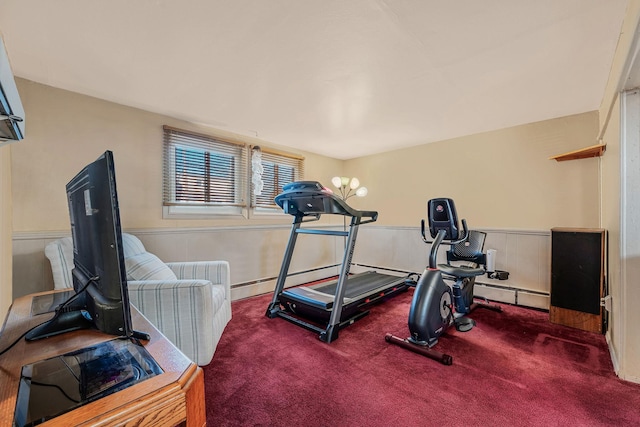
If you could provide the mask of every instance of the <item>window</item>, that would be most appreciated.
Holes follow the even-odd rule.
[[[164,125],[163,218],[209,218],[221,215],[240,215],[248,218],[250,210],[252,215],[282,215],[282,211],[274,202],[275,196],[281,192],[283,186],[291,182],[302,180],[304,173],[304,157],[278,151],[268,148],[259,149],[261,160],[258,164],[262,166],[261,178],[263,185],[261,193],[256,195],[251,184],[253,171],[250,166],[249,148],[258,149],[241,142],[229,141]]]
[[[246,144],[222,140],[209,136],[180,130],[164,125],[164,172],[163,201],[165,217],[225,215],[246,215],[248,149]]]
[[[296,155],[281,152],[266,148],[262,148],[261,152],[263,172],[262,173],[263,188],[261,194],[257,195],[252,191],[252,205],[254,213],[280,213],[280,208],[275,204],[274,200],[275,196],[282,192],[283,186],[291,182],[302,180],[304,175],[304,158]]]

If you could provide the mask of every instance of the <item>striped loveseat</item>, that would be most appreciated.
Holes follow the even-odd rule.
[[[230,273],[228,261],[209,261],[164,263],[154,255],[146,251],[141,241],[131,234],[122,233],[130,302],[176,346],[188,357],[201,366],[209,364],[225,327],[231,318]],[[51,264],[55,289],[72,288],[73,248],[71,237],[65,237],[49,243],[45,248],[45,253]]]

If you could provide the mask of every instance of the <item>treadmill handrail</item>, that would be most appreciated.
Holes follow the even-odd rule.
[[[301,234],[309,234],[324,235],[343,236],[347,237],[349,233],[347,231],[331,230],[314,229],[304,228],[300,228],[296,230],[296,233]]]

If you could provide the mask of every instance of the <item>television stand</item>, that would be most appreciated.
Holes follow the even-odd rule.
[[[73,330],[80,329],[90,328],[92,324],[89,320],[83,321],[83,317],[89,314],[83,310],[67,312],[58,314],[58,318],[56,324],[43,325],[29,332],[25,338],[28,341],[33,341],[39,339],[46,338],[55,334],[48,331],[58,331],[61,329],[60,325],[66,323],[74,328],[56,333],[65,333]],[[72,290],[57,292],[41,294],[33,297],[31,308],[31,316],[35,315],[55,312],[57,308],[76,293]],[[131,337],[133,338],[146,341],[150,340],[150,335],[147,333],[133,330]]]
[[[48,420],[43,424],[48,426],[91,425],[110,425],[169,426],[182,425],[203,427],[206,423],[204,396],[204,379],[202,369],[187,358],[132,306],[131,313],[134,329],[149,331],[149,341],[142,342],[144,348],[155,361],[162,372],[128,387],[104,396]],[[20,339],[16,345],[0,357],[0,425],[13,425],[22,368],[46,360],[111,341],[116,337],[93,330],[79,330],[31,342]],[[54,296],[60,290],[24,296],[15,300],[8,313],[0,335],[0,350],[5,349],[29,329],[51,318],[54,313],[35,314],[31,312],[33,299],[43,296]]]
[[[145,341],[149,341],[150,339],[150,335],[144,332],[134,330],[131,336],[133,338]]]

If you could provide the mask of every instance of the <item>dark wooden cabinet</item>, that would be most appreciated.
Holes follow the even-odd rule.
[[[606,231],[602,229],[564,228],[552,228],[551,233],[551,285],[550,318],[551,322],[581,329],[593,332],[604,333],[604,310],[601,306],[601,300],[604,295],[605,287]]]

